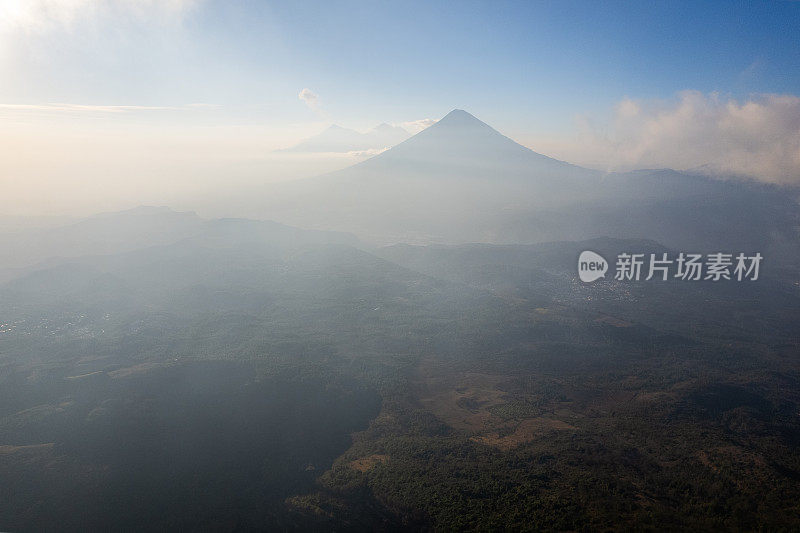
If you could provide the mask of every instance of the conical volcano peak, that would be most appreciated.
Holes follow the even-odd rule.
[[[471,114],[461,109],[454,109],[433,126],[439,127],[458,128],[473,128],[478,127],[492,129],[489,125],[481,121]]]
[[[463,118],[466,119],[479,120],[468,112],[464,110],[460,109],[452,109],[442,120]]]
[[[546,174],[549,178],[571,174],[576,170],[573,166],[536,153],[510,139],[466,111],[455,109],[439,121],[403,142],[357,165],[359,171],[368,172],[372,175],[408,175],[473,176],[481,179],[487,176],[502,176],[508,180],[523,179],[535,172]]]
[[[396,156],[412,158],[418,160],[425,158],[434,159],[449,158],[452,163],[468,165],[483,157],[489,160],[501,160],[522,153],[526,156],[534,153],[501,134],[491,127],[464,110],[456,109],[431,126],[412,137],[407,141],[378,156],[379,158],[388,159]]]

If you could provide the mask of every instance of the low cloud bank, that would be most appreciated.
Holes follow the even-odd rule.
[[[529,143],[534,149],[572,162],[606,170],[628,170],[636,168],[671,168],[696,171],[713,175],[745,177],[773,183],[800,185],[800,98],[792,95],[763,94],[741,101],[716,94],[707,95],[696,91],[686,91],[678,94],[675,100],[665,102],[624,99],[616,105],[610,124],[599,124],[586,117],[580,117],[578,136],[570,141]]]

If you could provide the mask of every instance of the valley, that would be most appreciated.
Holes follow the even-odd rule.
[[[750,528],[757,520],[779,527],[794,525],[800,436],[796,323],[800,310],[797,288],[777,270],[767,270],[763,283],[746,286],[603,280],[591,285],[575,282],[576,249],[591,248],[603,253],[659,244],[613,240],[498,247],[487,245],[370,248],[338,236],[244,221],[209,224],[192,239],[113,255],[58,259],[2,286],[2,322],[7,325],[0,336],[0,474],[6,482],[0,513],[15,530],[25,525],[77,530],[122,522],[138,528],[199,527],[224,530],[267,522],[289,529],[493,528],[501,523],[524,529],[601,529],[624,522],[633,527]],[[73,501],[109,512],[92,516],[68,513]]]

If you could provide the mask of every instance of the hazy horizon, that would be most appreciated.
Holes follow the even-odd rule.
[[[238,202],[269,192],[267,184],[324,174],[357,163],[387,147],[314,153],[283,152],[334,124],[363,133],[384,122],[417,133],[455,108],[464,108],[512,139],[539,153],[599,171],[625,171],[642,168],[700,169],[710,173],[796,186],[800,177],[800,65],[789,38],[781,29],[798,14],[798,5],[789,2],[766,4],[746,13],[709,3],[684,20],[679,7],[627,5],[585,6],[567,16],[552,4],[489,6],[471,3],[453,10],[421,3],[415,10],[426,22],[414,25],[406,12],[384,4],[368,14],[352,9],[288,7],[259,2],[91,0],[4,0],[0,5],[0,120],[1,215],[83,215],[147,204],[197,209],[209,214],[253,216],[253,208]],[[733,31],[714,30],[718,16]],[[688,37],[677,42],[671,33]]]

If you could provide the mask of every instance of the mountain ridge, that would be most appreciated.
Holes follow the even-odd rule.
[[[277,151],[287,153],[341,153],[387,149],[409,138],[410,134],[404,129],[398,126],[393,126],[386,123],[382,123],[363,133],[334,124],[331,125],[317,135],[310,137],[291,147]]]
[[[728,248],[752,250],[761,243],[780,243],[780,254],[788,254],[799,216],[797,204],[790,201],[782,190],[751,183],[715,179],[669,170],[611,173],[588,169],[542,155],[514,141],[464,110],[455,109],[435,124],[382,153],[347,168],[296,182],[275,191],[268,203],[270,217],[292,225],[351,232],[380,245],[400,242],[454,244],[473,242],[501,244],[529,244],[547,241],[581,240],[604,236],[634,239],[652,239],[676,249],[694,249],[700,251]]]

